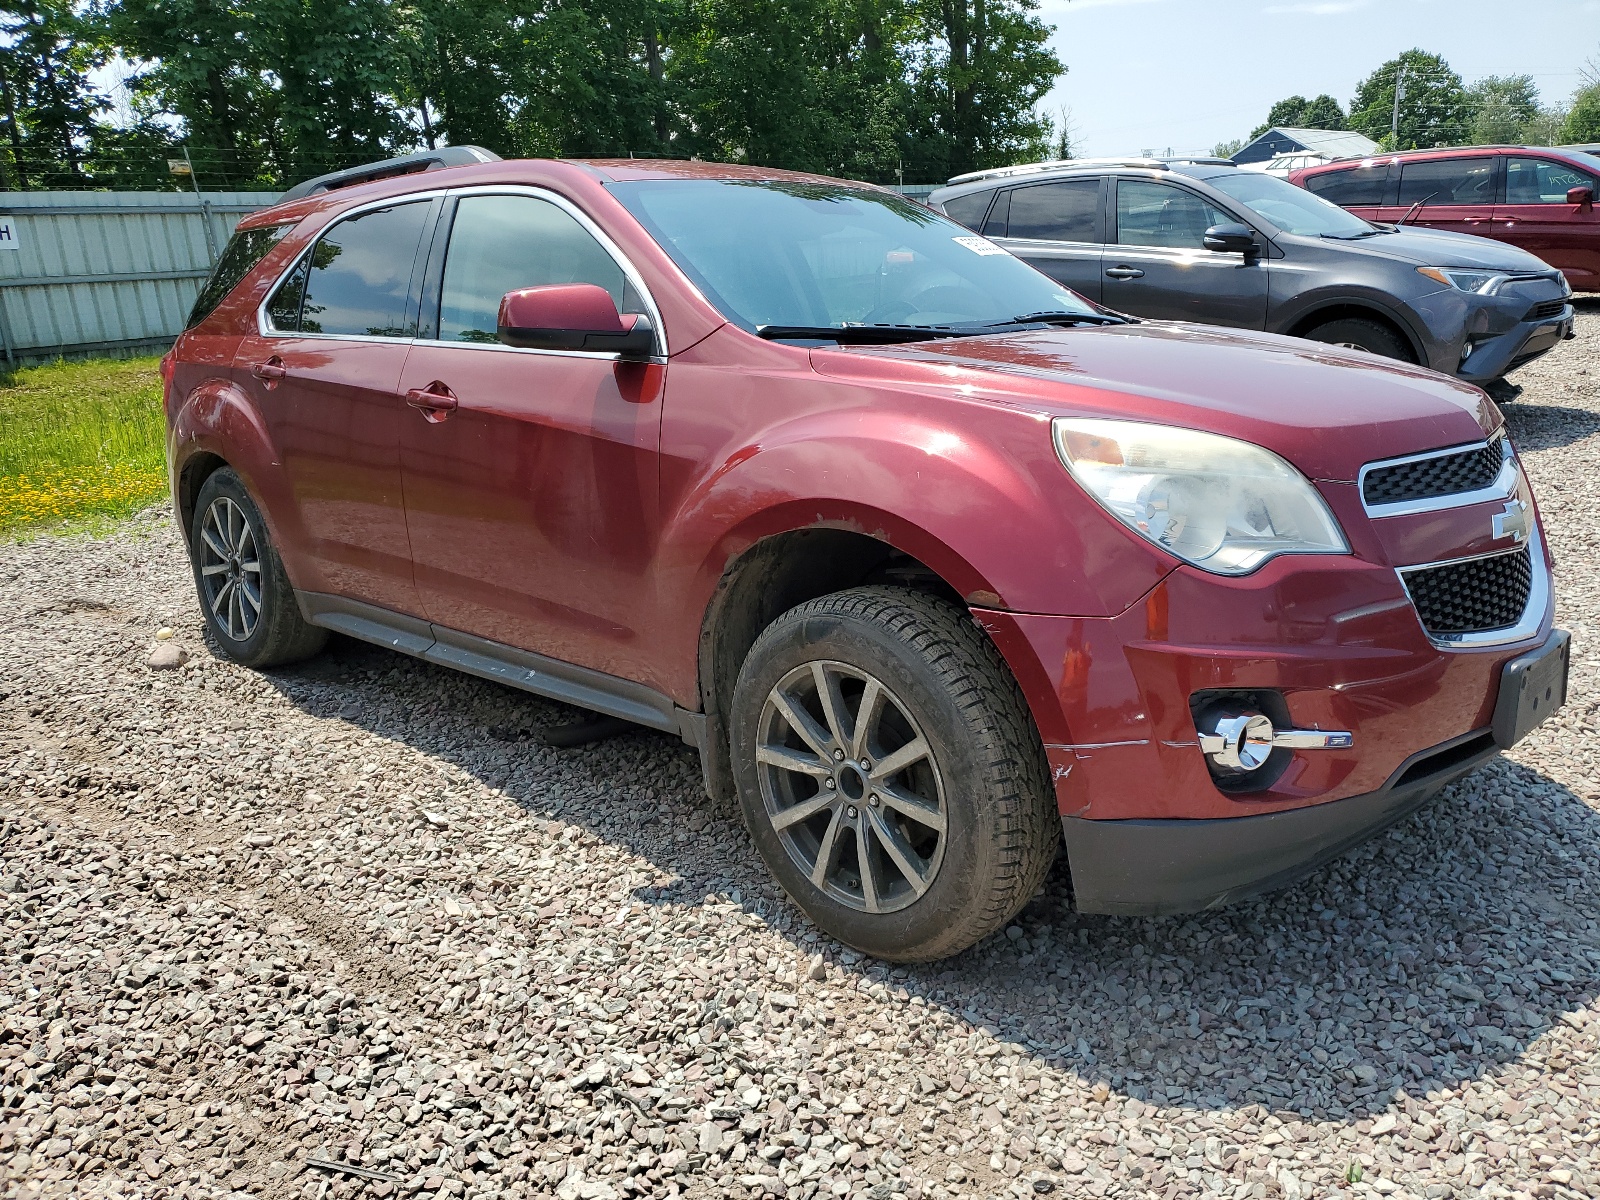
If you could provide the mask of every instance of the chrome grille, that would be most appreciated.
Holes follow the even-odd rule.
[[[1368,507],[1424,500],[1475,491],[1490,486],[1500,474],[1504,451],[1504,434],[1497,436],[1484,445],[1405,462],[1367,468],[1362,483],[1363,498]]]
[[[1527,608],[1533,584],[1533,568],[1528,547],[1507,553],[1400,571],[1423,627],[1433,637],[1492,631],[1517,625]]]

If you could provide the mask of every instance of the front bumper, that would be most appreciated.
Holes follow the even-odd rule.
[[[1573,336],[1575,316],[1573,307],[1569,304],[1558,314],[1538,320],[1520,322],[1507,331],[1470,342],[1471,350],[1457,372],[1459,377],[1470,382],[1485,383],[1492,381],[1546,353],[1561,341]]]
[[[1488,730],[1465,735],[1412,757],[1380,790],[1308,808],[1227,819],[1099,821],[1062,817],[1076,906],[1081,912],[1116,915],[1161,915],[1200,911],[1289,884],[1372,837],[1425,804],[1446,785],[1477,768],[1500,750]]]

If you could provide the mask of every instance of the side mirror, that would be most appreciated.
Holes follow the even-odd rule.
[[[1578,206],[1583,207],[1592,205],[1595,197],[1594,188],[1587,186],[1578,186],[1568,190],[1566,194],[1567,203]]]
[[[655,349],[654,331],[648,317],[638,314],[621,315],[607,290],[593,284],[565,284],[531,287],[508,292],[502,299],[498,316],[498,339],[505,345],[521,348],[614,352],[626,359],[649,358]]]
[[[1242,253],[1248,263],[1259,256],[1255,233],[1247,226],[1237,223],[1222,223],[1208,228],[1204,234],[1203,243],[1206,249],[1221,253]]]

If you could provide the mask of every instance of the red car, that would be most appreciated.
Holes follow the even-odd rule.
[[[792,898],[834,937],[884,959],[928,959],[955,953],[1003,924],[1035,893],[1064,841],[1078,909],[1142,915],[1201,909],[1289,881],[1394,821],[1543,720],[1564,699],[1568,636],[1552,627],[1549,559],[1529,487],[1496,407],[1478,389],[1417,367],[1285,337],[1127,319],[1090,305],[969,230],[880,188],[764,169],[671,162],[486,161],[442,168],[436,154],[322,179],[242,223],[165,365],[171,483],[205,618],[220,653],[263,667],[313,654],[329,629],[681,737],[700,751],[708,793],[738,799],[757,849]]]
[[[1489,237],[1523,248],[1563,272],[1573,290],[1600,291],[1600,216],[1594,205],[1600,186],[1600,156],[1573,149],[1496,146],[1414,151],[1310,167],[1289,173],[1288,180],[1373,222],[1401,222]]]

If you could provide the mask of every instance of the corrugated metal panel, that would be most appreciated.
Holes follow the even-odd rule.
[[[203,198],[174,192],[0,192],[0,217],[15,226],[19,249],[0,252],[0,333],[13,357],[25,359],[159,344],[176,336],[211,265],[214,247],[220,252],[240,217],[276,202],[277,193],[207,193]]]

